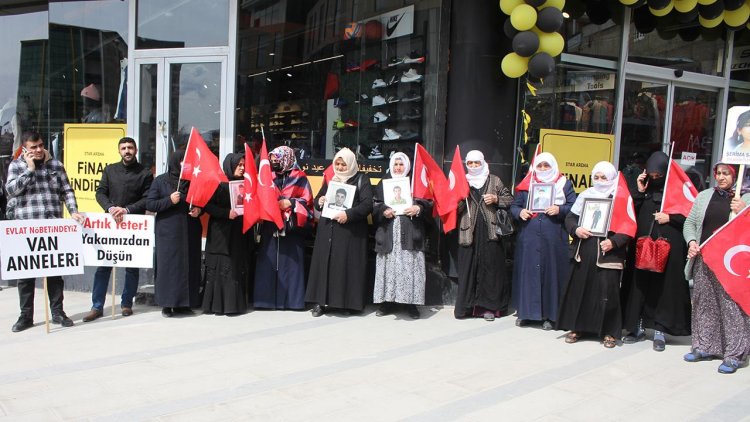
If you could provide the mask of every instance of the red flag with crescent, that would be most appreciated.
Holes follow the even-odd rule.
[[[722,227],[718,229],[701,245],[700,249],[704,262],[713,272],[727,293],[742,309],[746,314],[750,316],[750,206],[748,206]]]
[[[612,208],[612,213],[610,225],[610,231],[617,233],[624,234],[634,238],[637,230],[637,225],[634,204],[625,179],[621,172],[618,172],[618,184],[615,193]]]
[[[685,172],[674,160],[670,159],[670,163],[665,183],[662,206],[661,212],[668,214],[680,214],[684,216],[688,215],[692,207],[698,192]]]
[[[457,145],[455,150],[448,177],[449,187],[456,204],[460,201],[468,197],[469,193],[469,187],[463,162],[462,160],[459,146]],[[454,208],[453,210],[449,212],[443,225],[443,229],[444,233],[447,233],[455,228],[457,223],[457,209]]]
[[[245,171],[243,175],[243,182],[245,193],[243,200],[243,233],[245,233],[260,220],[260,215],[259,202],[257,199],[257,182],[258,174],[253,155],[251,149],[248,144],[245,144]]]
[[[267,221],[274,222],[280,231],[283,227],[283,222],[279,205],[278,200],[280,193],[274,182],[274,176],[272,172],[268,155],[265,138],[264,137],[261,149],[257,181],[257,198],[260,203],[260,218]]]
[[[228,182],[228,178],[223,172],[217,156],[213,154],[196,128],[192,127],[190,137],[187,146],[182,166],[181,174],[181,178],[187,180],[191,181],[186,197],[186,201],[191,204],[200,207],[204,207],[211,198],[221,182]]]

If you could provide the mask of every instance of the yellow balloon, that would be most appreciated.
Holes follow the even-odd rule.
[[[539,35],[539,47],[537,52],[547,52],[550,56],[555,57],[561,54],[565,46],[565,42],[563,37],[560,33],[555,32],[551,33],[543,33]]]
[[[709,5],[714,3],[718,0],[697,0],[697,3],[703,5]]]
[[[537,11],[531,5],[523,4],[514,8],[510,16],[512,26],[519,31],[525,31],[531,29],[535,25],[537,18]]]
[[[554,7],[560,10],[564,8],[565,4],[565,0],[547,0],[547,1],[536,9],[541,10],[548,7]]]
[[[510,78],[518,78],[527,72],[529,58],[522,57],[515,53],[508,53],[502,60],[501,64],[501,68],[503,73]]]
[[[741,8],[731,11],[724,11],[724,22],[728,25],[732,27],[736,27],[740,26],[745,25],[750,17],[750,7],[746,4],[742,4]]]
[[[699,15],[699,22],[702,27],[710,29],[710,28],[714,28],[721,24],[723,21],[725,11],[722,11],[720,15],[716,18],[712,19],[706,19]]]
[[[682,13],[686,13],[691,11],[697,7],[697,0],[674,0],[674,7],[678,12]]]
[[[674,6],[674,2],[672,0],[665,8],[658,10],[652,9],[654,8],[649,7],[649,10],[653,16],[661,17],[665,16],[671,12],[673,10]]]
[[[510,15],[515,7],[521,4],[524,4],[524,0],[500,0],[499,2],[499,6],[503,13],[507,14],[505,15]]]
[[[619,0],[621,4],[628,6],[630,6],[638,2],[640,0]]]

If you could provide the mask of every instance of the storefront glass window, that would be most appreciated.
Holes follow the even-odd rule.
[[[723,25],[716,29],[705,29],[693,23],[689,24],[680,23],[677,17],[672,14],[664,17],[654,18],[648,11],[647,6],[643,6],[633,11],[630,29],[628,60],[632,62],[716,76],[723,75],[723,67],[725,47],[725,35],[722,29]]]
[[[136,49],[201,47],[228,46],[229,0],[190,0],[174,1],[152,0],[138,0],[137,5]],[[244,3],[259,3],[257,2],[240,2]]]
[[[399,1],[359,2],[351,0],[323,0],[316,2],[285,2],[241,3],[239,15],[237,104],[237,141],[233,150],[240,151],[246,140],[257,149],[264,133],[269,149],[279,145],[291,145],[303,162],[318,160],[322,164],[330,160],[339,148],[348,147],[357,153],[358,159],[382,171],[391,153],[397,151],[413,153],[415,141],[429,149],[437,133],[443,129],[435,125],[434,114],[438,100],[438,42],[440,38],[440,2],[418,1],[410,7]]]

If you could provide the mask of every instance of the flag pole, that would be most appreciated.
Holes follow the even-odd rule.
[[[666,190],[667,189],[669,176],[672,164],[672,158],[674,147],[674,142],[671,142],[670,152],[668,158],[668,164],[667,173],[665,176],[664,190]],[[663,195],[660,207],[659,213],[663,213],[664,203],[664,195],[665,197],[664,193]]]

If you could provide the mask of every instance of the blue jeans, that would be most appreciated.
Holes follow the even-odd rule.
[[[92,292],[92,309],[102,311],[105,303],[110,277],[111,277],[112,267],[98,267],[94,276],[94,282]],[[121,307],[132,307],[134,297],[137,292],[139,277],[139,268],[126,268],[125,282],[121,299]]]

